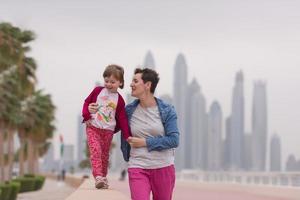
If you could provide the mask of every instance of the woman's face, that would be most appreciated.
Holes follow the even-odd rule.
[[[138,98],[139,98],[144,94],[146,90],[145,85],[141,77],[143,75],[140,73],[138,73],[134,75],[132,81],[130,85],[132,90],[131,92],[131,96]]]

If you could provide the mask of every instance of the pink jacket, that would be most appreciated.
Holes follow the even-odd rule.
[[[126,141],[128,137],[131,136],[130,128],[129,128],[127,116],[125,110],[125,102],[122,96],[118,93],[118,101],[116,111],[116,117],[115,115],[116,121],[116,125],[114,133],[118,132],[120,129],[122,132],[123,136]],[[91,115],[88,109],[89,104],[91,103],[95,103],[99,94],[103,88],[104,87],[99,86],[97,87],[94,88],[94,89],[90,94],[85,100],[82,111],[83,121],[84,122],[90,119],[91,117]]]

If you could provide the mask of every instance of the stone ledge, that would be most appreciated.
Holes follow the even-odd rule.
[[[110,189],[96,189],[94,186],[94,181],[90,179],[85,179],[83,183],[79,186],[79,188],[68,197],[64,200],[81,200],[85,199],[92,200],[106,199],[113,200],[129,200],[131,199],[124,194],[112,188]]]

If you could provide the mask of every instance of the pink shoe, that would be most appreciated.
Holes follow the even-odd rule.
[[[108,181],[106,177],[103,177],[104,183],[104,187],[103,185],[102,189],[108,189],[109,188]]]
[[[98,189],[100,189],[104,187],[105,185],[105,183],[104,178],[106,177],[97,176],[95,179],[95,187]]]

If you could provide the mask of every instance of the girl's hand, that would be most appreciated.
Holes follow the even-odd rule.
[[[146,147],[146,139],[144,138],[133,137],[129,137],[127,140],[127,141],[130,145],[130,146],[135,148]]]
[[[96,103],[90,103],[88,107],[88,109],[90,113],[95,114],[97,112],[98,108],[98,104]]]

